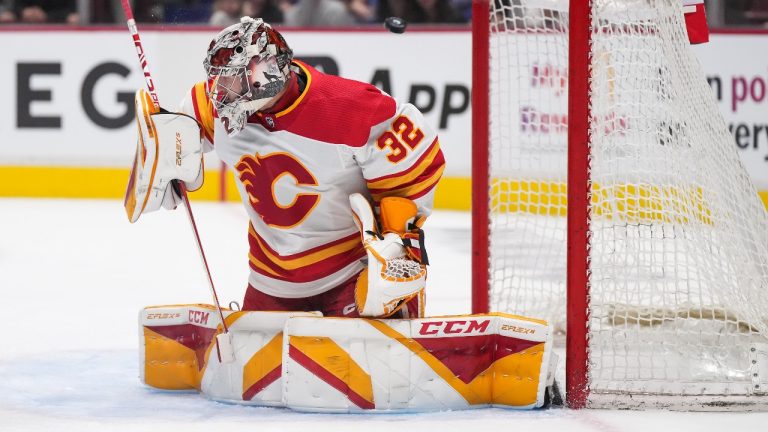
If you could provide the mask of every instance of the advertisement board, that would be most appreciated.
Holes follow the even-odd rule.
[[[118,28],[92,31],[38,31],[28,30],[0,31],[0,46],[4,47],[5,60],[0,65],[0,80],[10,84],[10,91],[0,101],[0,170],[5,179],[23,177],[0,186],[0,195],[58,195],[53,189],[34,194],[34,187],[21,185],[42,168],[71,173],[89,170],[122,179],[132,161],[136,139],[133,118],[133,92],[145,84],[128,31]],[[285,29],[284,33],[297,57],[326,72],[372,83],[396,97],[415,104],[439,131],[447,163],[445,175],[455,194],[464,196],[449,207],[469,208],[468,180],[471,170],[471,122],[470,99],[471,67],[471,34],[468,30],[418,31],[397,35],[382,30],[360,31],[313,31]],[[768,34],[713,34],[711,43],[695,48],[732,134],[734,143],[759,190],[768,190],[768,58],[758,55],[768,44]],[[141,34],[163,107],[175,109],[194,83],[204,78],[202,63],[205,50],[216,29],[145,29]],[[208,154],[207,167],[219,167],[214,154]],[[526,106],[532,113],[545,107]],[[103,192],[110,197],[120,193]]]
[[[709,44],[694,47],[694,51],[698,56],[733,139],[734,146],[738,149],[743,162],[759,190],[768,191],[768,58],[758,54],[768,49],[768,34],[718,34],[713,36]]]
[[[0,42],[9,60],[0,63],[0,80],[11,84],[14,93],[0,100],[0,128],[3,132],[3,141],[0,145],[0,165],[127,166],[134,152],[133,92],[145,84],[131,40],[126,31],[45,33],[29,32],[0,32]],[[470,51],[471,41],[467,32],[416,32],[398,36],[387,32],[324,32],[286,31],[285,35],[295,52],[295,56],[326,72],[373,83],[397,98],[412,101],[440,131],[450,171],[455,174],[469,174],[470,115],[469,111]],[[205,79],[202,63],[209,41],[216,31],[144,31],[142,38],[161,103],[166,108],[175,109],[194,83]]]

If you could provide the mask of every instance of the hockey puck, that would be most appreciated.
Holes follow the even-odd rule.
[[[400,34],[404,33],[406,29],[407,23],[404,19],[397,17],[389,17],[384,20],[384,25],[390,32]]]

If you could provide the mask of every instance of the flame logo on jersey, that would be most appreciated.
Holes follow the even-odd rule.
[[[318,186],[317,180],[305,166],[290,154],[281,152],[262,156],[258,154],[254,156],[246,155],[235,165],[239,178],[246,190],[251,206],[260,216],[264,222],[273,227],[284,228],[291,228],[301,223],[311,212],[319,202],[321,196],[316,193],[296,193],[291,203],[287,205],[280,204],[276,197],[276,191],[281,190]],[[291,176],[296,188],[289,186],[282,182],[283,186],[277,184],[285,176]]]

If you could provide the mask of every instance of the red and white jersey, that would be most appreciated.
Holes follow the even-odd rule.
[[[207,144],[212,144],[219,156],[234,172],[240,195],[250,217],[249,235],[250,285],[272,296],[293,298],[313,296],[331,289],[356,276],[365,267],[361,260],[366,256],[349,205],[348,195],[357,192],[369,196],[375,203],[387,196],[407,197],[415,201],[423,214],[431,211],[435,187],[442,174],[445,163],[435,130],[427,124],[420,112],[412,104],[401,104],[372,85],[321,73],[308,65],[295,61],[306,80],[306,86],[294,103],[279,113],[253,115],[243,130],[233,137],[229,137],[207,98],[204,83],[195,84],[183,105],[184,112],[194,116],[202,123]]]

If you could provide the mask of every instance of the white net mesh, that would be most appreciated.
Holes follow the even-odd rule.
[[[558,2],[527,1],[492,2],[490,52],[490,59],[491,201],[491,309],[547,318],[560,326],[564,321],[565,311],[566,232],[565,227],[566,204],[567,112],[568,17],[567,0]]]
[[[768,343],[768,228],[767,214],[739,159],[700,67],[688,46],[680,0],[596,0],[592,2],[591,89],[591,183],[590,258],[589,388],[596,401],[600,394],[689,395],[768,395],[767,357],[757,355]],[[565,316],[568,15],[567,0],[499,0],[491,2],[491,80],[490,103],[491,145],[491,309],[547,318],[562,330]]]

